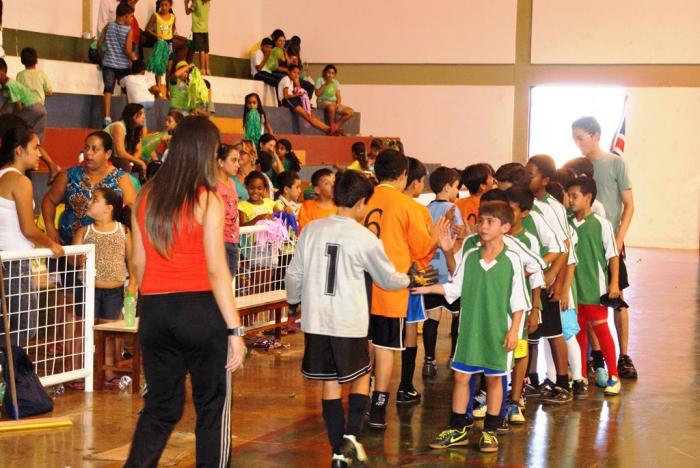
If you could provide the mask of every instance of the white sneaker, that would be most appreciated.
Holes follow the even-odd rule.
[[[607,386],[605,387],[604,394],[608,396],[612,396],[619,395],[621,390],[621,384],[620,379],[616,376],[611,376],[607,383]]]
[[[487,411],[487,406],[484,404],[477,404],[473,410],[472,416],[476,419],[481,419],[485,418]]]

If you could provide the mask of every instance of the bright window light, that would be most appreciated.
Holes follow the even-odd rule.
[[[625,97],[625,89],[620,87],[566,86],[539,86],[531,88],[529,155],[547,154],[553,157],[559,166],[580,154],[571,136],[571,123],[578,118],[584,116],[593,116],[598,120],[602,128],[601,147],[607,151],[621,119]]]

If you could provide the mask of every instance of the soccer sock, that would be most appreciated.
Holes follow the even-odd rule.
[[[607,322],[604,322],[592,327],[598,339],[608,372],[609,376],[618,376],[615,347]]]
[[[439,322],[433,319],[428,318],[424,323],[423,330],[423,341],[425,353],[425,360],[433,360],[435,357],[435,352],[437,337]]]
[[[605,367],[604,357],[603,356],[603,352],[600,350],[592,350],[591,352],[591,356],[593,360],[593,367],[596,369]]]
[[[546,372],[546,376],[550,381],[555,382],[556,376],[556,367],[554,361],[550,344],[546,343],[544,347],[545,349]]]
[[[582,364],[581,349],[577,340],[577,336],[572,336],[566,341],[568,356],[569,363],[571,370],[572,374],[572,378],[575,382],[582,379]]]
[[[451,351],[450,358],[454,357],[455,352],[458,338],[459,334],[459,321],[460,317],[459,314],[453,314],[451,324]]]
[[[502,402],[500,412],[500,417],[505,418],[507,411],[508,393],[507,389],[508,385],[508,378],[505,374],[502,378]]]
[[[538,387],[540,385],[539,380],[539,375],[536,373],[530,373],[527,375],[530,385],[534,387]]]
[[[339,453],[339,449],[342,443],[345,429],[344,412],[341,399],[325,400],[322,400],[323,417],[327,428],[328,439],[331,445],[334,454]]]
[[[457,429],[461,429],[467,426],[467,415],[458,413],[451,412],[449,424],[450,428]]]
[[[467,410],[467,418],[473,418],[474,398],[477,383],[476,378],[473,374],[469,381],[469,392]]]
[[[372,404],[369,412],[374,412],[378,411],[385,412],[389,399],[389,392],[383,392],[373,391],[372,396]]]
[[[369,396],[363,394],[351,393],[349,396],[349,404],[348,413],[346,434],[353,435],[357,438],[359,435],[366,408],[369,401]]]
[[[500,415],[494,415],[487,413],[485,417],[484,426],[484,431],[491,432],[495,432],[500,424]]]
[[[569,389],[569,381],[567,373],[562,375],[556,375],[556,385],[561,388],[568,391]]]
[[[407,347],[403,350],[401,355],[402,359],[401,376],[401,381],[399,387],[400,390],[409,390],[413,388],[413,378],[415,369],[415,365],[417,350],[417,346]]]

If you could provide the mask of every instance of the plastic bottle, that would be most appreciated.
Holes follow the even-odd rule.
[[[131,386],[132,382],[132,378],[126,375],[121,377],[118,384],[119,390],[125,393],[129,393]]]
[[[124,301],[124,321],[125,327],[132,328],[136,326],[135,322],[136,314],[136,300],[132,293],[127,292]]]

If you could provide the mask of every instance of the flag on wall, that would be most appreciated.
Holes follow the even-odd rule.
[[[627,97],[625,97],[625,101],[623,106],[623,110],[621,120],[616,132],[612,141],[611,146],[610,152],[619,156],[623,158],[625,146],[626,120],[626,113]]]

